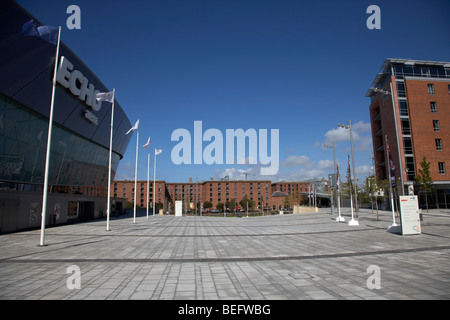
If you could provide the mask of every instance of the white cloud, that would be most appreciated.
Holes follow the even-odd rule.
[[[289,156],[281,165],[282,168],[286,168],[301,167],[310,168],[314,165],[313,164],[310,159],[306,156],[302,155],[303,156],[299,156],[293,155],[294,156]]]
[[[357,176],[358,175],[370,175],[372,172],[372,166],[370,165],[363,165],[355,168]]]
[[[370,151],[372,148],[371,125],[363,121],[360,121],[352,125],[352,136],[355,150],[362,151]],[[350,142],[350,130],[340,127],[329,130],[325,134],[325,139],[324,143],[316,143],[316,145],[321,146],[324,144],[330,144],[334,141],[335,145],[342,142]]]
[[[235,167],[215,170],[215,177],[218,179],[228,176],[230,180],[244,180],[246,176],[242,173],[248,173],[247,180],[269,180],[273,182],[282,181],[303,181],[314,178],[327,177],[329,173],[333,172],[333,161],[329,160],[321,160],[316,163],[312,161],[306,156],[289,156],[283,163],[281,167],[284,170],[280,170],[274,175],[260,175],[260,169],[261,165],[255,165],[249,166],[245,169],[240,169]]]
[[[329,144],[334,141],[336,143],[337,143],[345,141],[349,141],[350,137],[349,130],[339,127],[338,128],[332,129],[325,133],[326,140],[325,141],[326,144]]]
[[[327,171],[331,170],[332,171],[334,167],[334,165],[333,161],[329,160],[320,160],[317,165],[317,169],[323,170],[327,170]]]

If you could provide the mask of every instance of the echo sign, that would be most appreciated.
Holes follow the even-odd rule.
[[[97,101],[95,98],[97,93],[101,92],[95,89],[95,86],[91,83],[89,83],[88,79],[78,70],[74,70],[74,66],[66,57],[62,56],[61,59],[60,66],[57,72],[56,80],[64,87],[69,89],[73,95],[77,96],[80,100],[85,102],[87,106],[91,107],[93,111],[98,111],[101,109],[101,105],[102,101]],[[94,115],[90,110],[86,110],[85,114],[85,118],[94,124],[98,126],[98,117]]]

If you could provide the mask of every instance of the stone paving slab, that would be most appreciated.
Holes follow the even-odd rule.
[[[356,226],[336,222],[327,209],[321,209],[318,213],[292,214],[248,218],[195,216],[182,217],[166,216],[139,216],[135,225],[130,215],[111,220],[112,231],[105,231],[105,219],[46,229],[46,247],[39,247],[39,230],[0,235],[0,299],[76,299],[97,300],[101,299],[132,300],[150,299],[165,300],[204,300],[217,299],[258,300],[399,299],[450,299],[450,212],[445,210],[432,210],[424,215],[421,235],[403,236],[385,231],[392,222],[391,212],[379,211],[379,221],[371,210],[361,209],[358,218],[360,225]],[[367,271],[369,266],[376,266],[379,271],[380,289],[370,289],[367,284],[372,272]],[[66,270],[74,265],[80,269],[80,288],[70,289],[67,284],[74,276]],[[349,211],[343,208],[343,215],[349,220]]]

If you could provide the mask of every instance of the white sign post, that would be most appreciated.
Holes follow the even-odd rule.
[[[181,218],[182,214],[182,201],[178,200],[176,201],[175,202],[175,216],[180,216]]]
[[[421,230],[420,218],[419,214],[418,197],[416,196],[400,196],[401,225],[403,235],[420,234]]]

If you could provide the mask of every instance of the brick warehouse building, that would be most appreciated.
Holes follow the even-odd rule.
[[[268,180],[238,180],[234,181],[220,180],[208,180],[208,181],[181,183],[171,183],[163,181],[156,181],[156,186],[158,194],[155,199],[155,203],[160,203],[166,209],[174,208],[174,204],[176,200],[182,200],[186,209],[192,209],[194,203],[199,202],[203,204],[207,201],[212,202],[212,208],[215,209],[218,203],[224,203],[233,199],[238,203],[246,196],[255,202],[257,208],[276,209],[285,204],[284,200],[272,197],[273,192],[277,191],[281,191],[290,195],[286,203],[290,206],[304,202],[308,191],[309,182],[282,182],[272,183]],[[128,203],[134,203],[134,189],[135,185],[134,180],[114,181],[111,188],[111,196],[115,198],[125,198]],[[137,195],[137,207],[146,208],[146,201],[147,181],[138,181],[137,186],[138,190]],[[153,201],[153,181],[150,181],[149,190],[149,202],[151,208]]]
[[[430,165],[430,174],[433,181],[433,191],[428,194],[428,203],[430,207],[443,208],[450,208],[450,62],[423,61],[404,59],[386,59],[366,95],[371,98],[370,112],[373,146],[377,179],[387,179],[388,173],[386,163],[386,148],[385,135],[387,135],[392,152],[393,161],[396,168],[396,177],[399,195],[413,193],[418,194],[421,207],[425,204],[424,194],[420,190],[419,185],[415,182],[415,178],[421,168],[420,163],[425,156]]]

